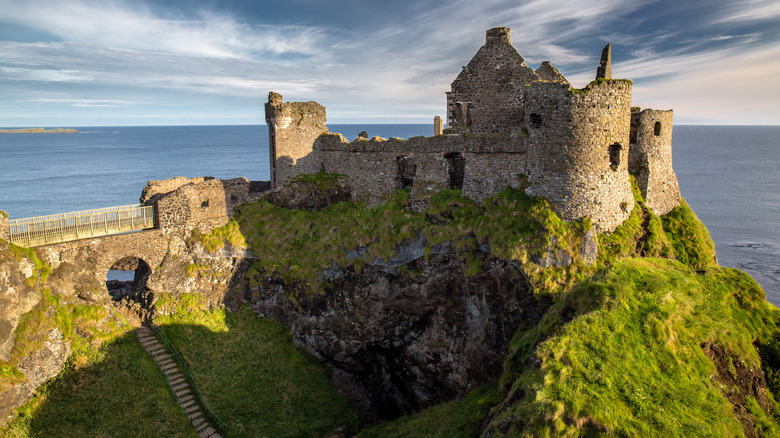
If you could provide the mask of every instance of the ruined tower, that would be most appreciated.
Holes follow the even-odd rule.
[[[647,205],[656,215],[664,215],[680,204],[681,197],[677,179],[672,166],[672,142],[673,114],[671,110],[666,111],[646,109],[642,111],[633,111],[631,115],[631,123],[629,165],[629,172],[633,175]]]
[[[274,92],[269,92],[269,99],[265,106],[266,120],[269,132],[270,170],[271,187],[276,187],[288,181],[292,176],[303,173],[317,173],[319,169],[319,162],[313,154],[313,144],[315,139],[327,131],[326,122],[326,111],[325,107],[315,102],[283,102],[282,95]]]

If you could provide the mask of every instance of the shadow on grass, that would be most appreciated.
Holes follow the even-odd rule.
[[[222,309],[181,312],[174,316],[163,316],[159,322],[184,359],[209,406],[229,427],[226,437],[266,436],[283,437],[325,436],[339,429],[356,431],[357,419],[352,411],[333,389],[326,371],[293,344],[288,330],[276,321],[256,317],[246,306],[232,313]],[[100,348],[73,355],[64,371],[54,380],[39,390],[39,395],[19,410],[19,417],[0,436],[7,437],[45,436],[50,437],[153,437],[198,437],[175,400],[161,372],[137,340],[134,332],[129,332]]]
[[[228,427],[227,437],[262,436],[285,437],[321,437],[337,431],[357,431],[357,417],[344,400],[336,393],[324,368],[293,344],[289,330],[276,320],[256,317],[246,305],[233,312],[217,309],[185,312],[176,316],[160,316],[157,321],[183,357],[200,390],[210,407]]]
[[[49,437],[128,437],[133,436],[198,437],[181,410],[177,405],[161,372],[137,340],[134,332],[129,332],[97,349],[89,349],[85,354],[77,353],[72,356],[65,368],[56,378],[38,390],[37,395],[19,410],[19,415],[6,431],[1,431],[0,435],[10,437],[42,436]]]

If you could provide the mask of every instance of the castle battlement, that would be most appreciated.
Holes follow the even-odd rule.
[[[283,102],[281,95],[271,92],[266,107],[266,119],[269,126],[272,184],[281,185],[297,174],[324,172],[347,174],[355,197],[374,203],[382,202],[400,188],[410,188],[410,209],[424,209],[431,194],[443,189],[458,189],[477,202],[507,187],[524,188],[528,194],[543,197],[550,201],[564,220],[572,221],[590,218],[597,232],[611,231],[628,218],[634,206],[629,174],[634,174],[648,206],[658,214],[665,214],[680,202],[679,188],[671,164],[672,111],[631,111],[632,82],[628,80],[611,78],[611,45],[604,48],[594,81],[583,89],[574,89],[560,72],[547,60],[534,71],[511,44],[509,28],[493,28],[486,32],[486,42],[453,81],[447,96],[447,129],[443,135],[402,139],[360,138],[350,142],[339,134],[327,133],[325,108],[315,102]],[[527,176],[528,186],[520,181]]]

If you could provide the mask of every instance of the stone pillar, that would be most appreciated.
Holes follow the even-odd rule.
[[[600,62],[600,66],[597,68],[596,80],[601,79],[612,79],[611,74],[611,45],[609,42],[602,51]]]
[[[0,210],[0,239],[8,241],[10,237],[8,227],[8,216],[5,212]]]
[[[439,116],[435,116],[434,119],[434,136],[444,135],[443,134],[443,122],[441,117]]]

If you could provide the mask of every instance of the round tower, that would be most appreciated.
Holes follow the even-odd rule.
[[[563,220],[572,221],[590,217],[597,232],[610,232],[628,218],[634,205],[628,170],[628,165],[632,83],[626,80],[600,80],[592,83],[582,90],[573,89],[567,84],[548,82],[535,82],[530,84],[526,92],[525,126],[528,130],[528,158],[527,173],[530,185],[526,190],[527,194],[545,197],[556,207]]]
[[[680,204],[681,197],[677,179],[672,166],[672,142],[673,114],[671,110],[655,110],[647,109],[642,111],[634,111],[631,115],[631,126],[629,162],[629,172],[635,176],[635,180],[648,207],[657,215],[664,215]]]

